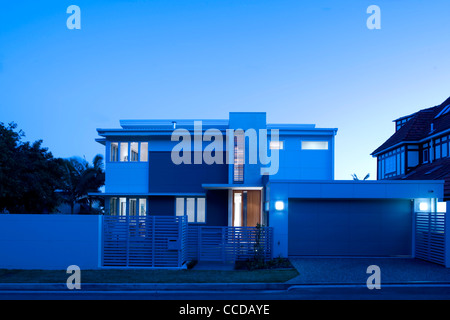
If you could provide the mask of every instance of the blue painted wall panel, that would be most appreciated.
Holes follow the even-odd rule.
[[[148,180],[150,193],[204,193],[205,191],[201,185],[204,184],[226,184],[228,179],[228,166],[225,164],[213,164],[209,165],[205,163],[201,164],[181,164],[177,165],[172,162],[170,152],[150,152],[150,161]]]
[[[99,216],[71,215],[41,215],[11,214],[7,215],[0,215],[0,268],[17,269],[66,269],[70,265],[77,265],[82,269],[93,269],[98,268],[99,256],[99,231],[100,223]]]

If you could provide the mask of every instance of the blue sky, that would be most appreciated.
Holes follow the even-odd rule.
[[[174,118],[227,118],[230,111],[265,111],[270,123],[314,123],[319,127],[339,128],[336,138],[336,179],[351,179],[351,174],[376,176],[376,161],[369,154],[394,132],[393,119],[442,103],[450,94],[450,2],[406,0],[375,1],[272,1],[243,0],[189,1],[111,1],[23,1],[2,3],[0,14],[0,122],[14,121],[25,131],[27,141],[41,139],[56,157],[86,156],[89,161],[98,153],[104,153],[103,147],[93,140],[97,137],[96,128],[119,128],[119,119]],[[367,7],[374,4],[381,8],[381,30],[370,30],[366,27]],[[81,8],[81,30],[70,30],[66,27],[67,7],[73,4]]]

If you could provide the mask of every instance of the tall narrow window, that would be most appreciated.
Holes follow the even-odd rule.
[[[235,133],[234,142],[234,171],[233,178],[234,182],[241,183],[243,183],[244,179],[244,173],[245,151],[245,136],[243,132],[237,132]]]
[[[423,157],[422,162],[425,163],[429,162],[430,159],[429,154],[429,148],[428,143],[427,143],[423,145]]]
[[[137,200],[135,199],[129,199],[129,215],[132,216],[136,216],[137,202]]]
[[[145,216],[147,213],[147,199],[143,198],[140,198],[139,201],[139,215],[141,216]]]
[[[119,202],[120,208],[119,207],[120,213],[121,216],[126,216],[126,207],[127,201],[126,203],[126,198],[119,198]]]
[[[186,213],[188,217],[188,222],[195,222],[195,198],[187,198],[186,201]]]
[[[118,152],[119,144],[116,142],[111,142],[110,147],[110,161],[113,162],[117,162],[118,160]]]
[[[143,162],[147,162],[148,160],[148,142],[141,142],[140,155],[140,161]]]
[[[128,160],[128,142],[121,142],[120,145],[120,161],[123,162],[127,162]]]
[[[137,142],[131,142],[130,145],[130,161],[137,162],[135,161],[139,161],[139,143]]]
[[[109,212],[110,210],[110,215],[114,216],[117,215],[117,205],[118,199],[116,198],[110,198],[110,207]]]
[[[176,216],[183,216],[184,214],[184,208],[185,198],[176,198]]]

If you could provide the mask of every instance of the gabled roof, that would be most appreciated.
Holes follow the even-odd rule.
[[[408,117],[412,117],[386,141],[371,154],[375,156],[381,152],[389,148],[402,143],[403,142],[418,142],[426,138],[431,135],[450,129],[450,114],[449,110],[445,110],[450,104],[450,97],[440,105],[433,107],[421,110],[407,117]],[[407,118],[403,117],[396,120]],[[434,130],[431,130],[432,126]]]

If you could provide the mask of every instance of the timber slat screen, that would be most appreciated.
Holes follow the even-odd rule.
[[[175,268],[181,267],[187,258],[187,219],[185,216],[177,217],[153,216],[103,216],[102,249],[102,266],[109,267],[132,267]]]
[[[245,260],[257,257],[262,258],[267,260],[271,258],[272,254],[273,230],[271,227],[224,227],[202,226],[192,226],[190,225],[188,229],[188,260],[209,261],[232,262],[239,260]]]
[[[421,259],[443,265],[445,265],[445,213],[433,212],[416,212],[415,223],[415,257]]]

